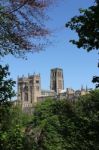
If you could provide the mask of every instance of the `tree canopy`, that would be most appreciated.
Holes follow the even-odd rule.
[[[34,112],[33,118],[32,120],[28,125],[25,132],[25,141],[24,145],[26,149],[31,150],[53,150],[78,150],[76,149],[81,150],[79,149],[86,150],[84,149],[91,150],[98,150],[99,148],[99,141],[98,143],[99,135],[99,129],[98,131],[99,123],[99,118],[98,120],[99,114],[99,90],[95,90],[88,94],[81,97],[74,103],[71,102],[67,100],[47,100],[43,102],[40,104],[38,104]]]
[[[92,50],[98,50],[99,52],[99,0],[96,0],[94,5],[90,7],[87,9],[80,9],[80,15],[78,16],[74,16],[70,21],[66,23],[66,27],[70,28],[70,29],[75,31],[78,35],[78,39],[75,40],[75,39],[69,41],[71,42],[77,46],[79,48],[83,48],[87,50],[88,52]],[[96,87],[99,87],[99,78],[98,76],[94,76],[93,80],[91,80],[95,83],[97,83]],[[98,68],[99,66],[99,61],[98,63]]]
[[[15,96],[15,92],[14,92],[13,88],[15,84],[15,81],[11,80],[13,79],[8,79],[8,77],[10,74],[8,70],[8,66],[7,65],[4,67],[0,65],[0,105],[5,104],[5,102],[10,101],[13,96]]]
[[[96,0],[96,5],[92,6],[87,9],[80,9],[80,13],[81,15],[73,17],[67,24],[66,22],[66,27],[68,27],[72,30],[76,31],[77,35],[78,33],[78,38],[80,38],[76,41],[77,40],[69,40],[74,44],[76,44],[78,48],[82,48],[81,47],[87,50],[88,51],[92,51],[90,50],[97,49],[98,51],[99,47],[99,2],[97,1]]]
[[[27,52],[38,52],[43,49],[46,43],[44,43],[42,42],[42,38],[46,38],[50,33],[50,31],[45,27],[44,22],[44,21],[49,18],[45,15],[45,9],[51,4],[53,0],[40,0],[42,1],[36,0],[16,0],[18,1],[11,0],[7,0],[5,1],[1,0],[0,3],[0,56],[4,56],[8,54],[12,54],[16,56],[25,56],[23,55]],[[36,40],[39,39],[38,41]]]

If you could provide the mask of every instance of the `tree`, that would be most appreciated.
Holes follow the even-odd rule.
[[[14,93],[13,87],[15,83],[12,79],[8,79],[8,75],[10,75],[10,74],[8,70],[8,66],[2,67],[0,64],[0,121],[1,119],[0,124],[0,128],[1,130],[5,130],[6,126],[7,127],[9,128],[8,123],[9,125],[10,116],[11,118],[10,113],[10,109],[9,109],[11,106],[12,105],[11,102],[12,97],[15,96],[15,91]]]
[[[78,120],[76,125],[78,129],[77,132],[77,134],[75,134],[76,138],[76,139],[78,142],[80,146],[81,147],[77,149],[85,149],[92,150],[90,149],[97,150],[99,149],[99,141],[98,143],[99,135],[99,129],[98,131],[99,123],[99,118],[98,120],[99,114],[99,90],[97,89],[98,90],[91,91],[90,94],[80,97],[76,104],[76,109],[78,116]]]
[[[49,150],[65,150],[70,148],[68,147],[72,147],[72,149],[74,148],[73,143],[72,145],[73,141],[72,138],[74,134],[73,135],[74,125],[75,112],[71,103],[65,100],[63,102],[62,100],[58,101],[54,100],[47,100],[43,102],[40,104],[38,104],[36,108],[33,116],[33,120],[28,125],[26,129],[25,136],[25,148],[29,150],[40,150],[44,149]]]
[[[99,90],[95,90],[88,94],[80,97],[79,98],[75,103],[70,102],[67,100],[47,100],[43,102],[40,104],[38,104],[34,112],[32,121],[29,123],[25,131],[24,150],[26,149],[31,150],[57,150],[81,150],[79,149],[84,150],[84,149],[91,150],[98,150],[99,148],[99,141],[98,143],[99,135]]]
[[[36,0],[16,0],[18,1],[10,0],[6,0],[5,2],[2,0],[0,2],[0,56],[4,56],[8,54],[11,54],[19,57],[19,56],[23,57],[25,53],[30,52],[38,52],[44,48],[45,44],[48,44],[42,42],[42,38],[45,38],[46,41],[46,35],[47,37],[50,33],[49,30],[45,27],[44,22],[44,20],[47,20],[48,18],[45,14],[45,9],[51,4],[52,0],[40,0],[42,1]],[[36,40],[39,39],[38,41]]]
[[[11,100],[12,97],[15,96],[15,92],[14,92],[13,88],[15,84],[15,83],[16,82],[11,79],[7,79],[10,74],[8,70],[8,66],[7,65],[4,67],[3,68],[1,64],[0,66],[0,106]]]
[[[3,150],[14,150],[12,149],[19,150],[24,150],[23,147],[23,134],[22,130],[19,125],[16,125],[16,127],[8,130],[9,131],[3,131],[5,132],[1,131],[0,132],[0,149]]]
[[[87,9],[80,9],[80,13],[81,15],[73,17],[67,24],[66,22],[66,27],[68,27],[72,30],[76,31],[76,32],[78,35],[78,40],[70,40],[70,42],[71,42],[77,46],[78,48],[82,48],[81,47],[87,50],[88,52],[92,50],[98,50],[99,52],[99,0],[96,0],[95,3],[96,4],[92,6]],[[97,76],[96,75],[93,79],[93,82],[95,82],[99,83],[99,77]],[[97,84],[96,87],[99,87],[99,84]],[[98,66],[99,68],[99,64],[98,62]]]
[[[11,149],[9,150],[15,149],[19,149],[21,150],[22,148],[22,133],[19,125],[20,125],[18,116],[17,114],[17,119],[15,113],[16,115],[15,109],[13,109],[11,100],[14,95],[15,97],[15,91],[14,93],[13,87],[15,83],[12,79],[8,79],[8,77],[10,74],[8,70],[8,66],[2,67],[0,64],[0,149],[2,150],[6,150]]]

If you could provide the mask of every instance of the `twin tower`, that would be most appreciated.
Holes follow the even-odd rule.
[[[28,75],[28,77],[21,76],[23,77],[18,78],[18,99],[21,103],[23,108],[27,107],[31,107],[37,102],[38,98],[42,97],[42,92],[43,94],[41,87],[41,81],[40,74],[35,74],[31,75]],[[64,85],[63,70],[60,68],[53,68],[55,69],[51,69],[50,74],[50,89],[49,93],[53,93],[52,92],[58,95],[61,91],[62,90],[64,89]],[[45,96],[44,94],[43,96]]]

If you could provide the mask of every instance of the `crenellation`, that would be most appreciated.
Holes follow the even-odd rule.
[[[81,89],[76,91],[71,88],[68,88],[64,89],[64,81],[63,70],[60,68],[52,68],[50,74],[50,90],[42,90],[41,87],[41,79],[40,74],[35,74],[35,73],[32,75],[28,74],[28,77],[22,76],[17,78],[18,82],[18,94],[17,98],[22,107],[22,110],[28,110],[34,107],[36,103],[41,101],[46,100],[46,98],[63,99],[67,99],[72,101],[78,99],[76,98],[82,95],[86,95],[85,94],[89,93],[90,89],[89,91],[86,85],[86,89],[83,88],[83,86],[81,86]]]
[[[29,75],[28,77],[24,77],[18,78],[18,100],[21,101],[22,109],[26,108],[27,107],[33,107],[33,106],[37,101],[37,97],[41,95],[41,86],[40,75],[36,75],[37,74],[33,75]]]

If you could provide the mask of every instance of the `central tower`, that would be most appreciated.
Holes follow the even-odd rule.
[[[50,79],[50,90],[54,90],[57,94],[61,93],[59,92],[64,89],[64,84],[63,71],[61,68],[53,68],[52,70],[51,68]]]

